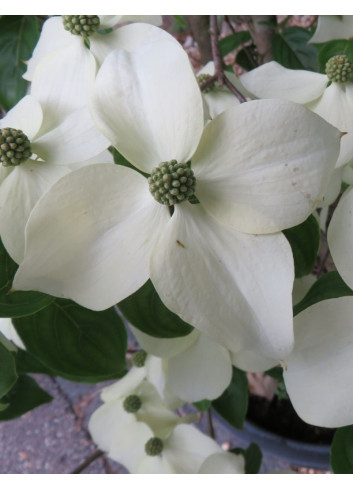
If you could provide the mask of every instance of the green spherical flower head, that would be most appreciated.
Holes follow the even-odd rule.
[[[0,162],[5,166],[15,166],[19,165],[27,160],[32,154],[30,142],[27,136],[20,130],[12,128],[4,128],[0,130]]]
[[[70,32],[75,35],[80,35],[84,37],[92,35],[99,28],[100,20],[97,15],[62,15],[64,28]]]
[[[197,76],[197,80],[200,87],[201,87],[201,85],[211,78],[212,78],[211,75],[207,74],[201,74]],[[213,81],[213,82],[204,89],[203,90],[204,93],[208,93],[212,91],[213,91],[216,86],[216,80]]]
[[[125,398],[125,399],[123,403],[123,406],[126,412],[130,413],[134,413],[138,411],[141,407],[142,403],[140,397],[136,395],[130,395]]]
[[[189,167],[187,163],[179,163],[175,160],[168,162],[164,162],[152,170],[151,175],[148,179],[149,185],[149,189],[156,201],[167,206],[171,206],[180,203],[195,193],[196,180],[193,172]]]
[[[143,350],[139,350],[139,351],[133,354],[132,361],[133,365],[140,368],[144,366],[147,356],[147,352]]]
[[[348,82],[353,72],[353,65],[350,61],[347,56],[342,54],[343,55],[337,55],[329,59],[326,64],[325,70],[328,77],[330,81],[338,83],[343,83]]]
[[[148,440],[145,445],[145,451],[147,455],[152,456],[156,456],[160,454],[163,450],[163,442],[160,438],[156,437],[153,437]]]

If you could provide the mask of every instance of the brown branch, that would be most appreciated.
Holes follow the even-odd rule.
[[[217,80],[219,86],[226,85],[229,90],[236,96],[241,103],[246,102],[246,99],[230,81],[226,76],[223,70],[222,58],[221,55],[218,42],[218,33],[217,16],[211,14],[210,19],[210,32],[212,51],[213,58],[215,69],[214,75],[204,82],[201,86],[201,90],[203,90],[209,86]]]
[[[211,40],[212,53],[215,69],[215,75],[217,75],[218,82],[219,86],[223,86],[224,80],[222,65],[222,60],[219,48],[218,41],[218,33],[217,16],[211,14],[210,19],[210,31],[209,29]]]
[[[95,460],[104,455],[104,452],[100,451],[102,450],[98,450],[95,452],[89,457],[81,464],[72,471],[71,474],[79,474]]]
[[[255,68],[259,66],[257,62],[254,59],[248,47],[249,46],[243,45],[243,47],[242,48],[251,65]],[[225,16],[225,20],[230,29],[232,33],[232,34],[236,36],[237,32],[235,30],[229,17],[230,16]]]
[[[208,408],[206,413],[207,417],[208,427],[209,434],[212,439],[215,439],[215,433],[213,423],[212,416],[210,408]]]

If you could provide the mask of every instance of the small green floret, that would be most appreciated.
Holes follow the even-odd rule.
[[[20,130],[12,128],[7,127],[7,128],[0,129],[0,161],[2,165],[7,167],[11,166],[15,166],[19,165],[27,160],[32,155],[31,146],[30,142],[27,136]]]
[[[212,78],[211,75],[207,74],[201,74],[197,76],[197,80],[200,87],[207,81],[211,78]],[[208,93],[214,90],[216,86],[216,80],[215,80],[211,83],[205,88],[203,90],[204,93]]]
[[[139,367],[139,368],[144,367],[147,356],[147,352],[144,350],[140,350],[134,354],[132,358],[132,362],[134,366]]]
[[[148,179],[149,189],[156,201],[167,206],[171,206],[180,203],[195,193],[196,180],[193,172],[189,167],[187,163],[179,163],[175,160],[168,162],[163,162],[152,170],[151,175]]]
[[[342,83],[348,82],[353,72],[353,65],[346,55],[342,54],[343,55],[337,55],[332,57],[327,61],[325,69],[326,73],[328,77],[331,82]]]
[[[65,29],[75,35],[80,35],[86,37],[91,35],[96,32],[99,27],[100,23],[100,18],[96,15],[62,15],[63,20],[63,24]]]
[[[130,413],[134,413],[138,411],[141,407],[142,406],[142,402],[139,396],[135,395],[130,395],[125,398],[125,399],[123,403],[123,406],[126,412]]]
[[[152,456],[156,456],[160,454],[163,450],[163,442],[160,438],[156,437],[153,437],[148,440],[145,445],[145,451],[147,455]]]

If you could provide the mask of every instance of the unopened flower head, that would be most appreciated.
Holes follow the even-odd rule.
[[[20,130],[12,128],[7,127],[0,130],[0,160],[3,166],[15,166],[19,165],[28,159],[32,154],[30,142],[27,136]]]
[[[156,456],[160,454],[163,450],[163,442],[160,438],[156,437],[153,437],[148,440],[145,445],[145,451],[147,455],[152,456]]]
[[[328,60],[326,64],[325,71],[330,81],[338,83],[344,83],[348,82],[353,72],[353,66],[351,62],[346,55],[342,54],[343,55],[337,55],[332,57]]]
[[[189,167],[187,163],[179,163],[175,160],[168,162],[163,162],[152,170],[151,175],[148,180],[149,184],[149,190],[157,202],[169,206],[177,204],[183,201],[194,194],[196,182],[193,171]]]
[[[138,352],[134,353],[132,360],[134,366],[141,368],[144,367],[147,356],[147,352],[143,350],[139,350]]]
[[[97,15],[62,15],[63,20],[64,28],[70,32],[75,35],[88,36],[92,35],[99,28],[100,20]]]
[[[126,397],[123,403],[123,406],[126,412],[130,413],[134,413],[138,411],[141,407],[142,405],[141,398],[138,396],[133,394]]]
[[[211,75],[204,73],[197,76],[197,80],[200,87],[207,81],[213,77]],[[203,90],[204,93],[208,93],[212,91],[213,91],[216,86],[216,81],[214,81],[211,83],[204,89]]]

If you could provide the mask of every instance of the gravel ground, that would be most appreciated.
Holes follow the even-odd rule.
[[[35,380],[54,397],[52,402],[41,406],[17,419],[0,423],[0,474],[61,474],[70,473],[98,450],[91,438],[86,428],[91,414],[100,405],[99,390],[108,383],[93,385],[75,383],[59,378],[53,379],[43,375],[35,375]],[[117,474],[126,473],[124,468],[103,455],[94,461],[84,469],[81,473],[102,474]],[[244,442],[238,439],[215,417],[214,424],[218,442],[225,447],[232,446],[247,447]],[[290,470],[290,465],[272,457],[265,456],[263,461],[262,472],[268,472],[276,470]],[[207,421],[204,416],[198,424],[203,431],[207,433]]]

